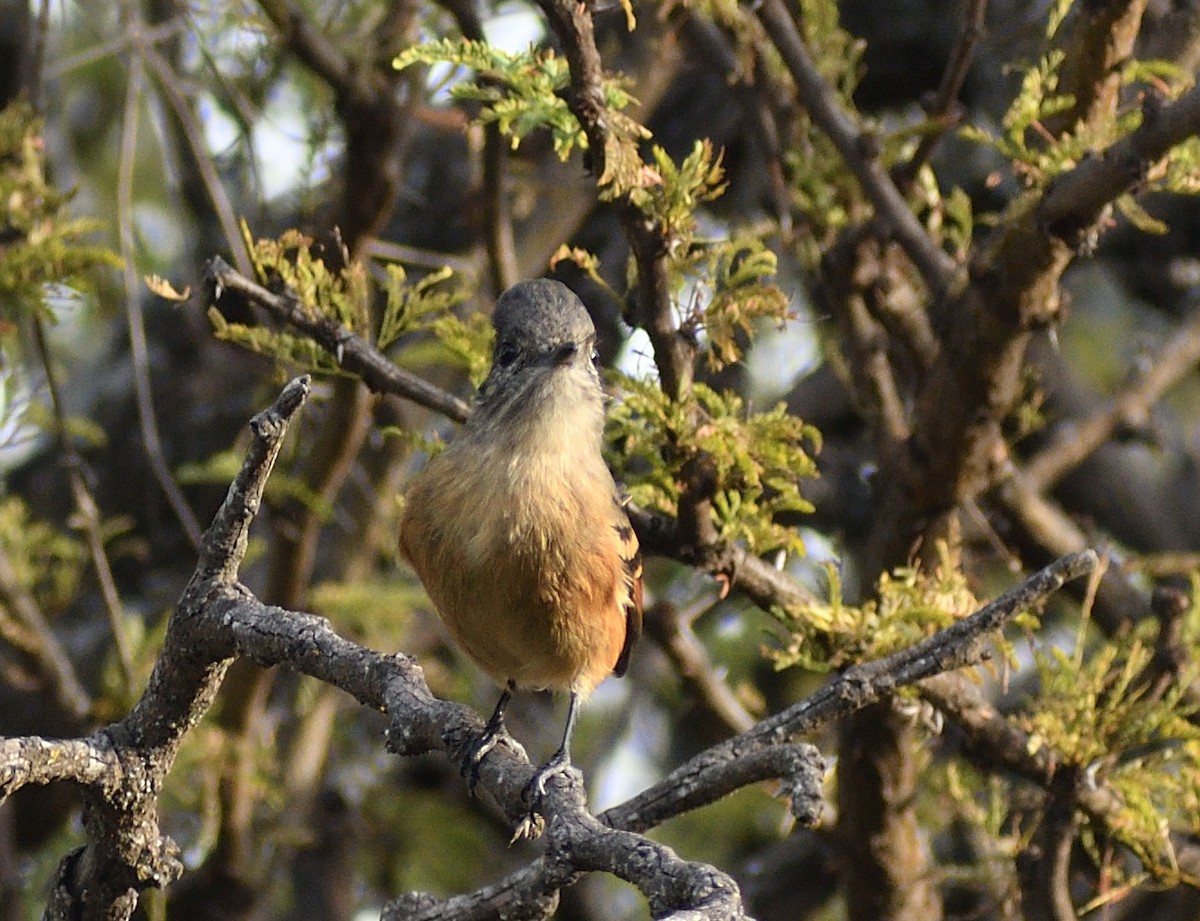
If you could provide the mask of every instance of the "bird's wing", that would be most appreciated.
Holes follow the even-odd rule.
[[[627,602],[625,606],[626,632],[623,645],[612,672],[619,677],[626,672],[634,645],[642,630],[643,618],[643,572],[639,543],[623,507],[623,500],[618,496],[613,496],[617,521],[614,526],[620,542],[620,555],[623,563]]]

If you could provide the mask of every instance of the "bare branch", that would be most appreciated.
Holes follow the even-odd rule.
[[[416,375],[397,367],[364,339],[345,329],[329,318],[317,317],[301,308],[294,293],[275,294],[232,268],[217,256],[206,267],[206,279],[214,288],[217,300],[226,292],[235,292],[306,334],[333,356],[344,370],[359,377],[374,392],[396,394],[458,421],[465,421],[470,412],[468,404]]]
[[[1111,116],[1115,110],[1122,81],[1122,69],[1133,54],[1147,0],[1100,0],[1080,6],[1062,48],[1065,56],[1059,71],[1058,91],[1073,101],[1069,108],[1046,120],[1044,127],[1052,136],[1058,136],[1083,124],[1098,124]]]
[[[141,45],[143,59],[159,83],[187,141],[195,164],[217,217],[234,262],[243,272],[251,272],[250,260],[239,227],[235,211],[207,148],[204,132],[174,70],[152,44],[145,43]]]
[[[54,433],[66,472],[80,528],[83,533],[99,586],[114,642],[123,681],[128,691],[133,692],[133,674],[132,655],[124,621],[124,609],[116,587],[104,542],[104,529],[100,513],[84,475],[84,462],[71,439],[46,335],[43,320],[35,318],[33,324],[36,348],[44,370],[54,424]]]
[[[48,739],[35,736],[17,738],[0,738],[0,803],[23,786],[43,785],[59,781],[69,781],[86,786],[104,787],[110,784],[114,776],[119,775],[120,765],[116,752],[100,743],[98,739]]]
[[[706,709],[733,732],[744,732],[753,726],[754,718],[738,698],[727,682],[718,674],[703,645],[693,632],[690,625],[670,602],[660,600],[645,611],[645,630],[660,646],[684,682],[693,689]]]
[[[954,260],[936,245],[911,210],[874,151],[876,145],[869,136],[840,105],[832,89],[819,73],[783,0],[764,0],[756,11],[791,74],[801,101],[815,122],[834,144],[874,205],[879,219],[913,262],[935,299],[950,289],[958,268]]]
[[[1200,87],[1195,87],[1173,102],[1164,103],[1157,97],[1147,96],[1143,104],[1143,120],[1138,128],[1097,155],[1085,159],[1053,182],[1037,208],[1036,217],[1046,232],[1069,242],[1078,240],[1099,218],[1104,208],[1123,193],[1131,191],[1146,178],[1151,168],[1174,147],[1200,132]]]
[[[20,584],[13,562],[4,549],[0,547],[0,637],[31,657],[39,670],[49,681],[51,692],[58,705],[74,721],[82,721],[91,710],[91,698],[79,679],[74,666],[66,652],[46,621],[36,601]]]
[[[728,765],[763,747],[784,743],[857,711],[890,695],[898,688],[975,663],[986,657],[986,637],[1000,629],[1018,613],[1035,605],[1070,581],[1091,572],[1099,562],[1091,550],[1063,557],[1033,575],[966,618],[916,644],[878,660],[850,667],[810,697],[764,720],[745,733],[710,748],[628,802],[605,813],[605,819],[622,827],[643,828],[685,808],[695,808],[712,799],[694,799],[698,787],[703,795],[725,795],[732,790],[709,782],[709,776],[724,776]]]
[[[1111,402],[1088,418],[1080,421],[1069,420],[1058,425],[1051,437],[1025,465],[1025,474],[1031,489],[1041,493],[1052,488],[1060,479],[1085,460],[1123,427],[1143,425],[1155,403],[1200,363],[1200,311],[1195,311],[1157,354],[1140,363],[1138,377]]]
[[[913,182],[923,166],[927,163],[945,132],[957,126],[962,117],[958,97],[969,71],[977,45],[984,36],[988,0],[963,0],[961,29],[937,90],[927,104],[922,101],[934,129],[923,135],[911,158],[893,172],[898,187],[904,191]]]
[[[127,320],[136,402],[144,449],[154,476],[193,548],[199,548],[201,530],[196,517],[171,473],[164,456],[153,398],[141,297],[143,291],[136,268],[134,238],[133,190],[136,149],[139,127],[139,112],[145,87],[145,75],[139,42],[135,42],[129,67],[118,161],[117,204],[117,221],[119,245],[123,265],[122,276],[125,292],[124,303]],[[138,34],[143,27],[134,2],[125,5],[132,34]]]

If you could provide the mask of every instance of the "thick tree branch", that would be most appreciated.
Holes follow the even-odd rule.
[[[1065,56],[1059,71],[1059,92],[1072,99],[1071,107],[1047,120],[1043,128],[1056,137],[1081,125],[1098,124],[1111,117],[1115,110],[1122,79],[1121,69],[1131,58],[1148,0],[1096,0],[1076,7],[1076,20],[1071,25],[1062,49]]]
[[[1083,161],[1053,182],[1037,206],[1011,220],[988,250],[973,263],[971,285],[941,313],[945,320],[944,347],[924,381],[916,402],[909,448],[889,461],[869,571],[879,572],[905,560],[931,521],[977,495],[992,480],[995,463],[1004,456],[1000,426],[1016,399],[1030,335],[1059,318],[1059,279],[1074,255],[1072,249],[1095,224],[1106,205],[1144,179],[1151,167],[1175,145],[1200,130],[1200,89],[1194,89],[1170,105],[1147,102],[1142,126],[1106,150]]]
[[[1147,96],[1142,107],[1142,122],[1138,128],[1097,155],[1083,159],[1079,164],[1053,181],[1036,209],[1036,219],[1045,233],[1070,242],[1077,242],[1084,233],[1096,223],[1105,208],[1120,195],[1133,190],[1146,179],[1152,168],[1174,147],[1200,132],[1200,86],[1192,89],[1174,101],[1165,103],[1155,96]]]

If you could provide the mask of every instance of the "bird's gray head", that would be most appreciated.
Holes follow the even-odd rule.
[[[491,370],[480,390],[479,409],[487,413],[519,398],[527,401],[541,384],[550,379],[557,369],[587,374],[599,392],[599,378],[593,361],[595,326],[579,298],[565,285],[549,279],[537,279],[518,283],[503,293],[496,303],[493,316],[496,337]]]

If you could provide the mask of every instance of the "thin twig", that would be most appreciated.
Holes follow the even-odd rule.
[[[1037,209],[1036,216],[1041,227],[1068,242],[1077,242],[1098,220],[1104,208],[1122,194],[1134,189],[1172,148],[1200,133],[1200,85],[1171,102],[1164,103],[1156,96],[1147,96],[1142,106],[1143,118],[1139,127],[1095,156],[1083,158],[1074,168],[1058,177],[1047,190]]]
[[[305,310],[293,293],[275,294],[232,268],[219,257],[215,257],[206,267],[206,279],[214,288],[215,299],[219,300],[226,292],[235,292],[306,334],[333,356],[342,369],[357,376],[374,392],[396,394],[460,422],[465,421],[470,412],[469,404],[416,375],[397,367],[367,341],[342,327],[331,319]]]
[[[0,606],[12,614],[11,619],[5,610],[0,610],[0,637],[31,657],[41,672],[49,681],[52,695],[64,712],[77,722],[84,720],[90,712],[92,704],[89,694],[80,682],[73,663],[47,622],[38,603],[20,583],[13,562],[6,551],[0,546]]]
[[[646,610],[645,617],[646,631],[660,646],[681,678],[696,694],[707,711],[715,716],[732,732],[745,732],[754,725],[755,720],[723,677],[717,672],[704,646],[697,638],[687,621],[672,604],[666,601],[660,601]]]
[[[45,77],[50,80],[60,79],[73,71],[126,51],[135,46],[139,47],[149,44],[158,44],[172,39],[184,32],[188,25],[183,16],[177,16],[147,28],[144,23],[140,33],[123,32],[73,54],[63,57],[47,67]],[[49,0],[43,0],[45,8],[49,6]]]
[[[235,265],[244,273],[252,273],[252,266],[232,203],[218,173],[208,148],[203,129],[171,66],[152,45],[143,43],[141,47],[143,59],[161,87],[186,139],[195,164],[216,215]]]
[[[958,113],[958,97],[969,71],[976,47],[983,37],[988,0],[963,0],[962,26],[939,85],[925,110],[933,128],[924,134],[911,158],[893,172],[897,186],[903,190],[907,189],[930,158],[946,131],[956,126],[961,117]]]
[[[133,194],[134,171],[139,130],[139,113],[145,81],[140,42],[135,40],[130,58],[118,162],[117,213],[118,237],[123,266],[122,277],[125,290],[124,304],[127,319],[136,402],[143,444],[153,474],[193,548],[199,548],[201,532],[200,525],[171,472],[165,458],[154,405],[141,296],[142,291],[135,265]],[[125,5],[131,32],[137,37],[142,27],[134,2]]]
[[[50,400],[55,434],[70,487],[80,529],[84,535],[113,637],[123,684],[131,696],[135,687],[133,659],[124,619],[125,615],[104,544],[104,531],[99,510],[85,479],[84,464],[71,439],[43,323],[40,318],[35,318],[33,324],[35,343],[43,367]]]
[[[1121,427],[1143,423],[1152,407],[1171,388],[1191,372],[1200,361],[1200,310],[1195,310],[1158,353],[1139,364],[1141,370],[1137,378],[1107,406],[1082,421],[1068,421],[1058,426],[1051,437],[1025,465],[1025,475],[1034,491],[1043,492],[1052,488],[1068,473],[1109,440]]]
[[[899,688],[941,673],[976,664],[986,655],[988,637],[1005,626],[1017,614],[1037,604],[1071,580],[1089,573],[1099,563],[1096,554],[1090,550],[1060,558],[965,618],[906,649],[874,661],[852,666],[807,699],[757,723],[751,730],[707,750],[675,770],[643,793],[603,814],[602,819],[622,828],[641,829],[651,827],[678,812],[684,802],[689,809],[711,802],[733,790],[708,779],[724,775],[727,764],[763,747],[784,743],[859,710],[890,695]]]
[[[697,343],[675,323],[667,267],[671,241],[660,226],[626,198],[620,204],[619,215],[637,267],[636,323],[645,329],[651,341],[661,386],[669,398],[678,400],[689,391],[692,384]],[[588,138],[589,169],[597,179],[605,174],[605,154],[610,136],[610,118],[604,102],[603,66],[596,42],[591,9],[575,0],[539,0],[539,4],[563,48],[572,79],[567,101]]]

